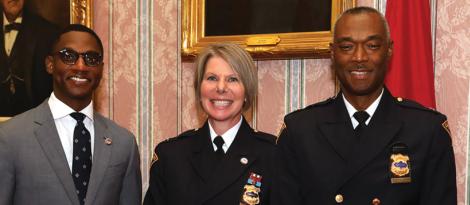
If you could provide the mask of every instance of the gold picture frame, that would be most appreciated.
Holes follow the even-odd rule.
[[[325,31],[305,32],[282,33],[262,34],[235,35],[213,36],[205,36],[205,4],[206,0],[183,0],[182,21],[182,39],[181,43],[182,49],[182,56],[184,60],[192,59],[205,47],[210,44],[218,42],[230,42],[235,43],[243,47],[252,54],[255,59],[276,59],[299,58],[329,58],[329,44],[332,38],[333,25],[339,15],[344,11],[355,6],[357,0],[331,0],[331,19],[330,17],[331,26],[330,30]]]
[[[70,0],[70,17],[71,23],[76,23],[84,25],[90,28],[93,28],[93,0]]]

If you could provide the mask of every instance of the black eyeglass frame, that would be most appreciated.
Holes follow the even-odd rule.
[[[70,48],[64,48],[52,54],[57,55],[58,55],[60,59],[64,64],[69,65],[75,65],[80,57],[81,56],[86,66],[92,67],[96,67],[103,63],[103,57],[101,53],[94,51],[88,51],[81,53],[78,52]],[[67,55],[71,55],[72,58],[68,60],[66,58]],[[92,62],[96,61],[96,63]]]

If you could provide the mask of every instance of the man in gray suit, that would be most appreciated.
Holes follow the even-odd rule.
[[[93,105],[92,96],[99,83],[102,76],[103,63],[102,59],[103,47],[99,38],[96,33],[82,25],[69,25],[59,35],[53,45],[52,52],[45,59],[47,71],[52,75],[53,83],[53,92],[50,97],[39,106],[11,119],[0,126],[0,205],[114,205],[118,204],[127,205],[141,205],[141,179],[139,153],[134,137],[130,132],[99,114],[93,111]]]

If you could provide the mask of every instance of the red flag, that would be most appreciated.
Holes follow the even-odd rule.
[[[394,42],[394,50],[389,67],[389,70],[385,82],[393,95],[398,97],[402,97],[414,100],[427,107],[435,108],[434,78],[432,52],[430,11],[429,0],[387,0],[386,17],[390,27],[391,37]]]

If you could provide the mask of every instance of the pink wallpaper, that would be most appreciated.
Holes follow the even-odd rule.
[[[469,91],[470,63],[470,38],[468,34],[470,33],[470,4],[465,0],[456,0],[454,1],[439,1],[437,8],[436,48],[435,73],[437,109],[446,114],[448,117],[451,128],[456,159],[457,175],[459,205],[468,201],[468,194],[466,190],[468,171],[468,155],[469,121],[469,99],[470,95]]]
[[[277,61],[259,61],[257,64],[258,69],[259,87],[258,91],[259,93],[257,101],[257,129],[277,135],[282,124],[282,120],[285,113],[285,86],[286,80],[285,78],[286,60],[279,60]]]
[[[146,0],[109,0],[105,1],[94,1],[95,16],[94,21],[95,29],[101,37],[105,46],[105,75],[96,99],[99,111],[113,119],[136,134],[142,157],[142,165],[144,185],[146,191],[152,149],[157,143],[182,131],[200,126],[205,117],[196,110],[193,89],[193,68],[191,62],[180,62],[179,46],[180,0],[160,0],[156,1]],[[438,1],[436,41],[436,87],[437,109],[448,116],[451,128],[457,164],[459,204],[465,204],[467,196],[466,185],[467,181],[468,131],[469,105],[470,49],[470,25],[468,0]],[[297,60],[294,67],[291,60],[258,61],[259,93],[255,116],[257,129],[277,135],[283,117],[291,108],[289,103],[296,99],[304,106],[323,100],[335,94],[333,75],[329,67],[330,63],[328,59]],[[302,72],[297,85],[301,86],[294,92],[300,92],[300,96],[292,95],[291,90],[295,87],[289,79],[292,68]],[[358,5],[374,6],[374,0],[358,0]]]

